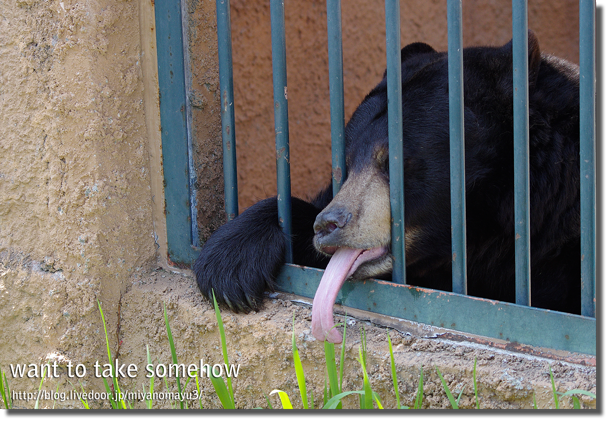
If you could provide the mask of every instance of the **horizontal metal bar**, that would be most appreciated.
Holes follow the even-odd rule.
[[[450,168],[451,190],[451,228],[452,250],[452,289],[454,293],[467,294],[466,232],[465,161],[465,153],[463,75],[463,47],[462,24],[462,0],[448,0],[447,4],[448,40],[449,107],[450,141]]]
[[[596,355],[596,320],[592,318],[462,295],[458,294],[375,280],[359,281],[351,280],[344,283],[336,302],[354,308],[375,312],[390,316],[464,332],[539,347],[544,347],[587,354]],[[278,290],[303,296],[313,299],[324,270],[286,264],[282,269],[277,281]]]
[[[228,220],[234,219],[238,214],[237,166],[236,161],[235,130],[234,98],[231,32],[229,0],[217,0],[216,5],[219,61],[219,81],[221,97],[221,116],[222,134],[225,210]]]
[[[284,0],[270,0],[272,48],[272,60],[275,130],[277,178],[278,222],[283,231],[287,235],[287,239],[291,238],[292,226],[290,170],[289,147],[289,135],[286,62],[286,46],[284,12]],[[286,250],[286,262],[292,262],[292,243],[288,240]]]
[[[514,125],[514,197],[515,219],[515,255],[516,303],[527,306],[531,305],[530,285],[531,275],[530,248],[530,194],[529,171],[529,106],[528,49],[527,0],[513,0],[513,103]]]
[[[404,218],[404,180],[402,94],[400,27],[400,6],[398,0],[386,0],[385,5],[386,33],[387,79],[388,114],[389,158],[391,218],[392,223],[391,230],[392,241],[391,243],[393,259],[393,282],[398,283],[406,283],[405,247],[404,236],[405,231]]]

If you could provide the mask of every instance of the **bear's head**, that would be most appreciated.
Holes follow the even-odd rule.
[[[385,75],[383,79],[366,97],[354,113],[345,129],[347,178],[337,195],[317,216],[314,226],[314,246],[319,252],[332,256],[314,300],[312,327],[315,338],[338,342],[341,336],[332,328],[332,307],[342,283],[351,276],[362,279],[389,274],[392,268],[388,144],[387,81]],[[405,256],[407,265],[422,273],[435,271],[442,267],[451,272],[450,177],[448,68],[447,53],[440,53],[424,43],[414,43],[403,48],[401,55],[403,121]],[[466,181],[467,193],[477,186],[477,193],[490,210],[509,210],[493,219],[490,230],[511,230],[512,209],[501,202],[512,201],[513,123],[512,42],[500,47],[477,47],[464,50],[464,120],[466,140]],[[531,31],[528,40],[530,94],[535,91],[541,59],[538,41]],[[486,183],[493,176],[493,186]],[[479,212],[486,212],[484,205]]]

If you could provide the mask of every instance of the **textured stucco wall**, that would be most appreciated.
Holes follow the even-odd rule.
[[[116,342],[120,298],[131,274],[152,264],[156,258],[152,219],[149,156],[144,110],[138,1],[91,0],[87,1],[22,0],[0,3],[0,233],[0,363],[5,371],[9,363],[40,363],[49,352],[59,353],[77,362],[88,363],[103,356],[103,333],[95,299],[103,301],[113,346]],[[14,388],[32,384],[30,380],[16,380],[10,384]]]
[[[285,7],[291,174],[293,195],[304,198],[311,196],[330,182],[330,121],[329,112],[326,1],[286,1]],[[235,102],[239,200],[241,210],[264,198],[275,195],[276,186],[269,2],[265,0],[233,0],[231,4],[232,39],[235,85]],[[342,2],[345,108],[346,122],[365,95],[379,82],[385,68],[385,17],[383,1],[352,0]],[[537,33],[543,51],[561,56],[574,62],[578,62],[578,2],[574,0],[545,1],[533,0],[529,2],[529,27]],[[512,38],[511,0],[463,0],[464,46],[483,45],[502,45]],[[447,50],[446,4],[444,0],[401,1],[401,37],[403,45],[422,40],[441,52]]]

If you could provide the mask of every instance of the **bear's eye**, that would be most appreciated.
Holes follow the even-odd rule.
[[[381,147],[380,147],[375,150],[374,157],[374,159],[378,167],[379,168],[386,173],[389,173],[389,167],[388,152],[387,148]]]

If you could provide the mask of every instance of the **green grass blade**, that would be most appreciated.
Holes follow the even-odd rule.
[[[13,402],[11,393],[9,385],[6,376],[6,372],[4,375],[4,383],[8,401],[10,404],[10,408],[13,408]],[[8,407],[7,408],[8,410]]]
[[[102,378],[102,380],[104,384],[106,392],[107,392],[110,404],[113,409],[117,409],[119,408],[117,403],[114,399],[114,397],[112,393],[112,390],[108,384],[106,378]]]
[[[579,389],[572,389],[574,390],[570,390],[565,393],[564,392],[560,398],[562,398],[565,396],[572,396],[576,394],[582,394],[593,398],[596,399],[596,394],[594,393],[589,392],[585,390]]]
[[[226,340],[223,323],[220,312],[215,295],[213,288],[212,290],[214,307],[219,329],[221,340],[222,352],[224,361],[227,369],[229,367],[229,363],[228,356]],[[232,382],[230,377],[227,377],[227,382],[228,390],[232,404],[233,408],[235,408],[234,393],[232,387]]]
[[[293,409],[292,405],[288,396],[284,391],[275,389],[277,390],[273,390],[270,394],[272,395],[275,394],[279,395],[283,410],[284,409]]]
[[[455,399],[441,373],[439,369],[435,366],[437,372],[439,377],[440,377],[444,390],[448,398],[453,409],[457,409],[459,408],[457,403]]]
[[[55,393],[55,397],[57,397],[57,395],[59,388],[59,384],[58,382]],[[52,408],[54,410],[55,408],[56,400],[54,397]]]
[[[358,361],[360,362],[363,373],[363,382],[364,398],[363,403],[361,400],[361,408],[366,409],[373,409],[373,394],[366,369],[365,362],[363,357],[362,348],[359,348],[359,357]]]
[[[84,408],[86,409],[90,409],[88,404],[88,400],[86,399],[86,395],[84,391],[84,388],[80,382],[81,381],[79,381],[81,388],[82,394],[83,392],[82,396],[78,396],[79,399],[83,405]],[[72,385],[74,391],[77,392],[77,390],[70,380],[67,381]]]
[[[115,367],[113,362],[109,344],[108,335],[105,318],[103,312],[100,301],[96,299],[102,320],[105,336],[106,345],[109,362],[112,372],[112,380],[114,388],[114,392],[121,398],[121,392],[116,375],[115,371]],[[128,408],[127,407],[123,399],[119,401],[112,399],[110,401],[114,401],[117,407],[114,408],[122,407],[124,409]],[[111,389],[107,389],[109,393],[111,393]]]
[[[423,402],[423,366],[420,366],[420,375],[418,383],[418,389],[414,405],[414,409],[421,409]]]
[[[224,409],[235,409],[234,403],[232,400],[232,398],[223,378],[219,377],[214,377],[212,374],[209,378],[211,380],[216,393]]]
[[[574,389],[568,391],[560,396],[559,399],[560,400],[564,397],[568,396],[569,398],[571,395],[573,401],[574,409],[581,409],[581,404],[579,398],[578,400],[577,394],[580,394],[588,396],[593,398],[596,399],[596,394],[589,392],[585,390],[578,389]]]
[[[154,377],[150,378],[149,388],[150,398],[146,401],[146,405],[148,409],[152,409],[152,400],[154,385]],[[149,367],[152,367],[152,360],[150,354],[149,347],[148,343],[146,346],[147,360]]]
[[[555,409],[559,409],[559,403],[558,396],[554,380],[554,378],[551,366],[549,364],[549,370],[552,387],[553,396],[555,405]]]
[[[335,351],[334,344],[324,340],[324,350],[325,354],[326,366],[329,382],[330,392],[331,398],[338,394],[340,394],[338,383],[337,372],[335,358]]]
[[[298,350],[296,345],[295,330],[295,315],[293,312],[293,321],[292,342],[293,358],[295,367],[295,371],[299,388],[299,390],[304,409],[309,409],[307,401],[307,396],[306,383],[303,369]]]
[[[365,393],[364,391],[360,390],[356,391],[350,391],[341,393],[331,398],[324,404],[323,409],[336,409],[337,407],[340,403],[343,398],[349,395],[355,394],[364,395]]]
[[[579,399],[578,400],[577,396],[572,396],[573,403],[574,409],[581,409],[581,407]]]
[[[83,394],[81,395],[83,396],[79,396],[79,399],[83,405],[84,408],[89,410],[90,409],[87,398],[85,393],[84,388],[80,382],[79,380],[79,383]],[[75,391],[77,391],[73,384],[69,381]]]
[[[0,367],[0,395],[3,401],[6,410],[11,408],[11,404],[9,400],[10,398],[10,394],[7,395],[8,389],[8,385],[5,374]]]
[[[45,364],[44,367],[41,379],[39,386],[37,398],[34,407],[34,409],[38,409],[39,403],[40,391],[41,393],[43,383],[46,377],[46,371],[48,367],[48,363],[49,363],[48,361],[46,366]]]
[[[401,409],[400,401],[400,397],[398,387],[396,369],[391,339],[388,329],[387,334],[388,341],[391,363],[391,372],[394,390],[395,392],[397,405],[397,409]]]
[[[340,358],[339,377],[339,390],[342,391],[343,381],[344,364],[345,358],[345,354],[346,346],[345,348],[346,340],[347,317],[346,313],[344,317],[343,330],[343,334],[341,350]]]
[[[330,395],[328,389],[327,384],[328,386],[328,377],[326,373],[325,375],[324,383],[323,396],[323,409],[325,405],[326,406],[327,403]]]
[[[375,401],[376,402],[379,409],[383,410],[384,408],[380,400],[381,400],[379,394],[373,391],[372,393]]]
[[[171,391],[168,384],[166,376],[163,376],[163,379],[165,387],[167,392],[169,392]],[[175,401],[172,399],[170,403],[170,404],[171,409],[175,409],[178,407],[175,405]],[[160,365],[160,360],[159,363]]]
[[[195,371],[195,375],[194,376],[196,384],[197,393],[199,402],[199,406],[201,410],[202,408],[203,410],[202,397],[198,375],[197,371]]]
[[[268,396],[264,393],[263,393],[267,403],[268,409],[273,409],[273,407]]]
[[[533,407],[534,409],[538,409],[536,401],[535,390],[533,392]]]
[[[459,408],[460,399],[461,401],[462,394],[465,388],[465,386],[463,386],[458,395],[457,400],[456,398],[456,403],[458,406]]]
[[[164,312],[164,316],[167,334],[171,352],[173,364],[177,367],[178,363],[176,351],[167,314],[165,302],[163,308]],[[182,391],[179,373],[176,370],[176,381],[178,392],[180,399],[180,408],[183,409],[185,408],[185,404],[182,395]]]
[[[361,325],[360,330],[360,335],[362,348],[362,352],[364,365],[366,368],[366,333],[364,329]],[[360,405],[360,409],[366,409],[365,396],[363,395],[359,397]]]
[[[473,382],[475,398],[476,408],[479,409],[480,409],[480,405],[479,401],[477,385],[476,376],[476,370],[477,360],[476,356],[474,361],[473,376]]]

